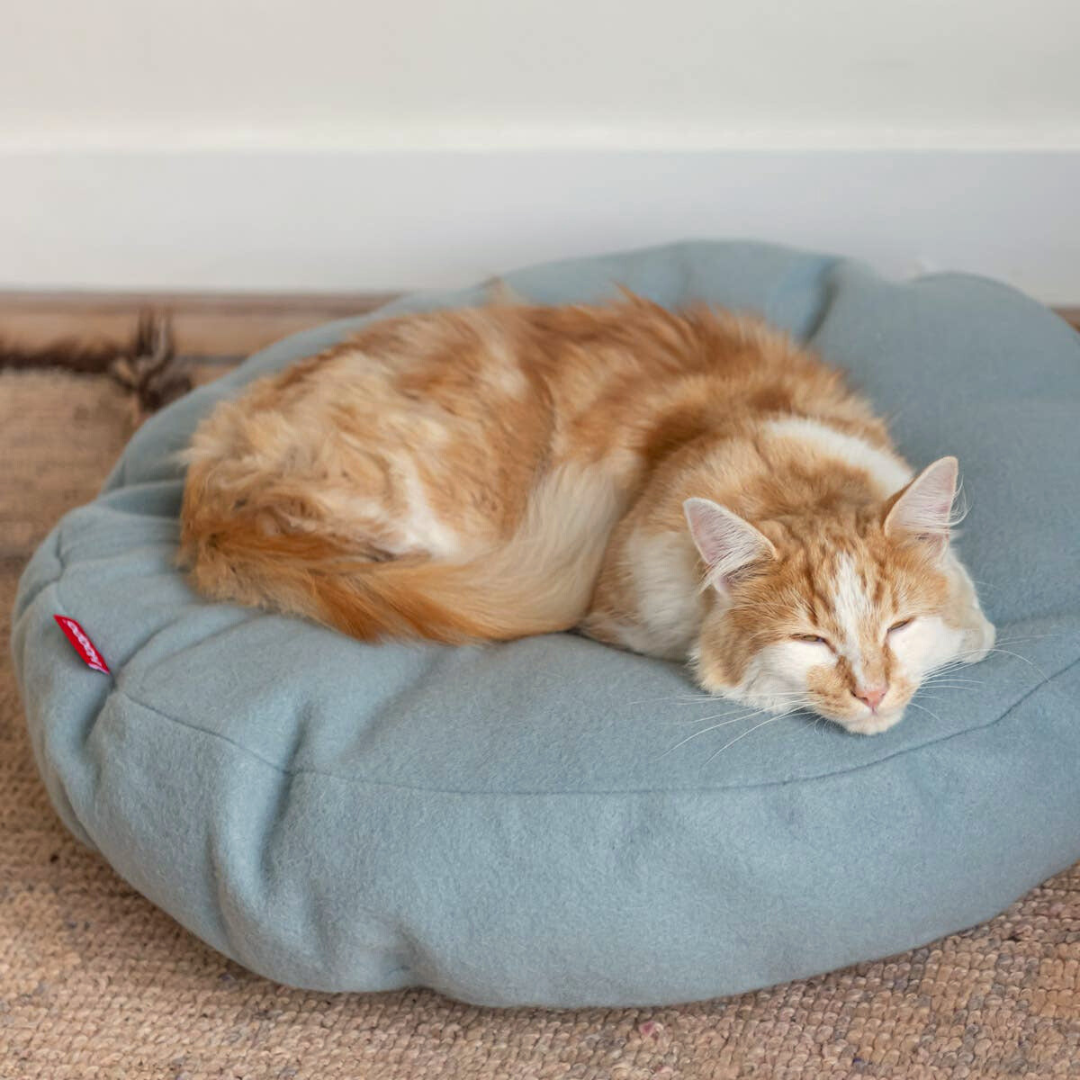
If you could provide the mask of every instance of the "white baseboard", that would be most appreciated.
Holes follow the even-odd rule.
[[[0,288],[342,291],[460,285],[531,262],[696,237],[759,238],[864,258],[891,276],[903,277],[926,270],[964,269],[1009,281],[1047,303],[1080,302],[1080,151],[951,152],[945,151],[541,151],[280,151],[214,149],[152,152],[98,151],[0,151]]]

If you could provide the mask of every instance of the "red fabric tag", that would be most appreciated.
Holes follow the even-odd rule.
[[[55,614],[54,618],[71,644],[82,659],[91,669],[106,674],[111,674],[107,664],[82,627],[76,620]]]

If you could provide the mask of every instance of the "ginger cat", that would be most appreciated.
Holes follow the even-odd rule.
[[[689,663],[705,690],[758,708],[780,710],[797,703],[856,732],[871,734],[895,725],[925,675],[948,662],[981,660],[995,639],[969,577],[949,546],[958,462],[946,456],[916,475],[892,448],[884,424],[836,370],[759,320],[699,306],[674,313],[630,294],[616,303],[551,307],[509,303],[385,319],[330,350],[249,385],[236,400],[221,402],[199,426],[187,455],[181,554],[196,588],[208,596],[303,615],[359,638],[410,637],[449,642],[517,637],[576,628],[602,642]]]

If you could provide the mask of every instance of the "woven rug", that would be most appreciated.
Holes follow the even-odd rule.
[[[250,974],[208,949],[128,887],[98,856],[78,846],[60,826],[37,779],[8,658],[8,618],[19,573],[33,547],[65,509],[91,498],[135,423],[129,397],[117,383],[102,376],[7,371],[0,374],[0,1080],[302,1080],[426,1080],[430,1078],[625,1080],[844,1077],[946,1078],[1080,1075],[1080,867],[1056,877],[984,926],[894,958],[740,997],[665,1009],[555,1011],[478,1009],[422,991],[374,995],[331,995],[286,989]]]

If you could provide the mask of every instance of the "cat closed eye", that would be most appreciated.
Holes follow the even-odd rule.
[[[909,625],[913,620],[911,617],[897,622],[891,625],[888,629],[888,633],[900,630]]]
[[[832,648],[827,639],[821,636],[808,634],[797,634],[792,636],[794,640],[809,643],[822,644]]]

